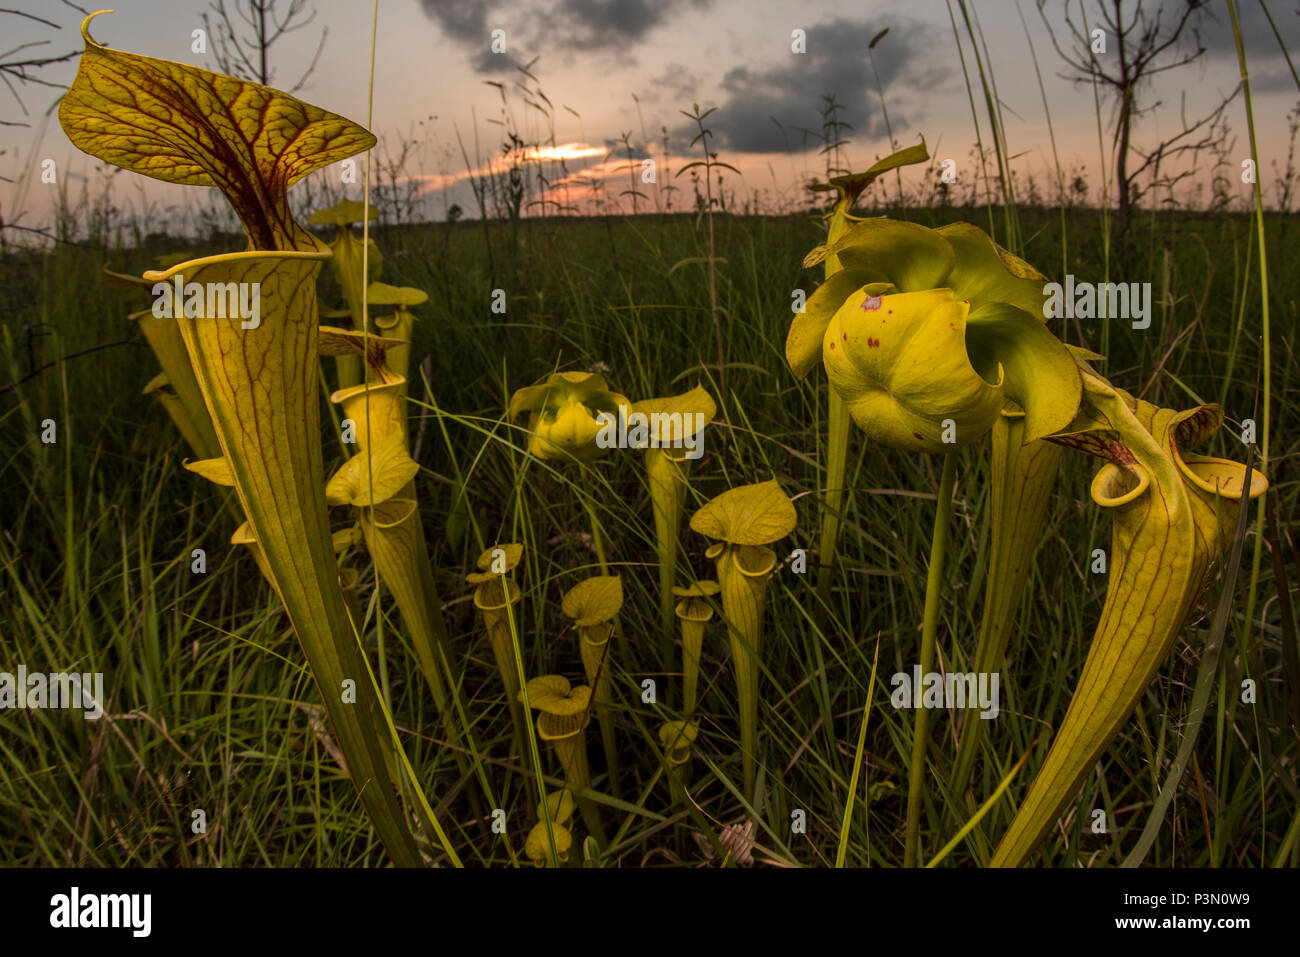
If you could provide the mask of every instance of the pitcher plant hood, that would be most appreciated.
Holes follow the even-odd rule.
[[[596,440],[602,428],[597,416],[603,412],[618,417],[620,407],[630,407],[630,400],[609,388],[603,376],[594,373],[563,372],[551,374],[543,383],[517,390],[510,399],[507,417],[512,421],[524,413],[529,413],[527,428],[531,434],[528,452],[543,461],[567,458],[591,462],[603,452]]]

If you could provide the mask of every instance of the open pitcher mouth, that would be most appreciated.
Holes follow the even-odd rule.
[[[612,622],[606,622],[586,627],[581,628],[582,639],[585,644],[594,648],[601,648],[607,645],[614,629]]]
[[[1205,492],[1229,499],[1240,500],[1243,496],[1248,471],[1250,476],[1250,487],[1249,498],[1253,500],[1263,494],[1268,488],[1268,481],[1264,474],[1257,470],[1231,460],[1213,457],[1193,455],[1180,455],[1175,457],[1179,469],[1188,482]]]
[[[765,546],[746,546],[733,546],[732,559],[736,568],[745,576],[751,578],[757,578],[765,576],[771,573],[775,567],[778,559],[776,553],[771,549]]]
[[[397,527],[403,524],[415,514],[418,504],[414,499],[395,498],[370,506],[367,510],[367,521],[374,527],[380,529],[389,529]]]
[[[569,739],[581,734],[588,722],[588,712],[581,711],[573,714],[563,715],[557,715],[543,712],[538,718],[537,725],[539,735],[544,741],[559,741]]]
[[[1112,462],[1106,464],[1097,472],[1091,485],[1090,492],[1094,502],[1102,507],[1113,508],[1128,504],[1140,497],[1149,489],[1151,480],[1148,471],[1139,464],[1135,462],[1125,467]]]
[[[678,618],[685,621],[698,622],[706,622],[712,619],[714,613],[713,608],[704,598],[687,598],[675,604],[675,612]]]
[[[519,600],[521,592],[519,586],[510,579],[496,577],[487,581],[481,582],[475,590],[473,597],[473,601],[476,608],[484,612],[500,611]]]
[[[333,251],[316,239],[318,249],[309,251],[287,250],[249,250],[195,258],[160,270],[145,270],[142,274],[142,278],[149,282],[166,282],[179,274],[192,273],[204,267],[248,260],[257,261],[274,260],[299,261],[304,260],[324,262],[333,257]]]

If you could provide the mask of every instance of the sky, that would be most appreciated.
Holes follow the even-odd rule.
[[[807,179],[824,176],[826,158],[818,154],[827,94],[833,94],[843,128],[839,165],[858,170],[891,151],[889,130],[899,148],[925,139],[936,159],[952,159],[960,196],[979,178],[975,123],[947,3],[934,0],[380,0],[375,45],[373,105],[368,102],[372,5],[362,0],[316,0],[314,21],[280,39],[272,50],[273,86],[294,86],[326,33],[317,68],[297,96],[368,125],[382,139],[374,163],[420,203],[421,215],[442,217],[453,203],[473,217],[477,209],[467,174],[517,161],[533,183],[527,199],[589,212],[600,209],[691,208],[690,175],[675,175],[685,162],[702,157],[695,124],[682,111],[717,109],[704,120],[719,158],[737,169],[723,176],[733,210],[749,198],[769,208],[807,205]],[[1092,86],[1071,81],[1047,24],[1068,49],[1063,0],[1046,0],[1041,16],[1035,0],[974,0],[975,28],[1002,105],[1007,143],[1022,195],[1031,176],[1045,195],[1055,189],[1054,149],[1069,177],[1082,172],[1094,203],[1100,198],[1102,160]],[[40,178],[40,161],[53,158],[67,186],[111,183],[113,203],[124,210],[168,210],[195,203],[196,189],[111,177],[68,143],[54,115],[60,91],[75,75],[76,58],[34,74],[55,87],[12,81],[0,94],[0,122],[0,137],[0,211],[7,221],[37,225],[49,218],[53,192]],[[1161,74],[1141,94],[1141,103],[1158,107],[1138,124],[1137,142],[1149,144],[1212,109],[1240,80],[1226,3],[1216,3],[1198,31],[1204,57]],[[1300,104],[1300,91],[1258,0],[1240,0],[1266,202],[1273,202],[1274,165],[1285,168],[1294,138],[1286,115]],[[204,54],[192,50],[208,0],[122,0],[92,24],[96,39],[113,47],[213,68],[213,39]],[[9,0],[11,8],[50,20],[61,28],[0,12],[0,50],[46,41],[1,59],[79,50],[79,12],[67,0]],[[1240,182],[1240,162],[1250,156],[1244,105],[1240,96],[1224,112],[1229,129],[1220,140],[1234,203],[1248,203],[1250,187]],[[1271,0],[1268,7],[1294,60],[1300,60],[1300,1]],[[955,12],[983,137],[990,135],[972,48],[959,12]],[[1096,0],[1068,0],[1076,24],[1082,7],[1096,27]],[[507,128],[534,148],[503,152]],[[1207,191],[1211,174],[1204,172],[1180,186],[1184,197],[1195,182]],[[645,159],[656,162],[654,184],[642,180]],[[1164,0],[1166,19],[1181,3]],[[1115,63],[1113,42],[1102,64]]]

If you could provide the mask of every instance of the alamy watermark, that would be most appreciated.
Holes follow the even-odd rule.
[[[156,282],[151,291],[155,298],[152,309],[153,316],[162,318],[240,318],[242,329],[249,330],[260,327],[260,282],[228,282],[186,283],[179,272],[168,282]]]
[[[1046,298],[1043,309],[1044,318],[1119,319],[1132,320],[1133,329],[1147,329],[1151,324],[1152,283],[1076,283],[1074,275],[1068,274],[1064,285],[1055,282],[1044,284],[1043,293]]]
[[[620,448],[625,449],[683,449],[684,458],[694,460],[703,456],[702,434],[707,423],[704,413],[660,412],[645,413],[637,411],[629,412],[627,405],[619,405],[617,416],[610,412],[599,412],[595,418],[601,427],[596,437],[596,445],[602,449]]]
[[[979,708],[981,718],[986,720],[996,718],[1000,710],[1000,673],[946,673],[930,672],[922,674],[920,665],[914,665],[911,674],[904,672],[895,673],[891,679],[891,703],[895,708],[958,709]]]
[[[50,900],[51,911],[49,921],[52,928],[64,929],[89,928],[129,928],[135,938],[151,936],[151,895],[147,893],[100,894],[82,893],[78,886],[71,886],[69,894],[54,894]]]
[[[16,673],[0,672],[0,710],[15,709],[81,709],[85,720],[94,720],[102,717],[104,677],[102,672],[88,673],[56,673],[28,672],[26,666],[19,664]]]

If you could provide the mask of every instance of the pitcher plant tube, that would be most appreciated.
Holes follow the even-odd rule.
[[[327,487],[327,502],[332,505],[351,505],[356,507],[360,528],[380,579],[396,603],[446,733],[455,750],[457,766],[464,775],[469,767],[460,740],[471,751],[464,703],[451,666],[453,654],[420,517],[414,479],[419,467],[409,458],[405,402],[400,390],[405,380],[386,364],[393,350],[408,345],[402,340],[324,326],[320,330],[321,355],[353,355],[368,368],[367,382],[333,393],[330,400],[341,407],[344,422],[349,422],[358,452],[338,471]],[[486,779],[480,775],[480,784],[488,791]],[[375,491],[365,489],[373,481]]]
[[[526,756],[528,736],[525,724],[527,718],[518,699],[520,684],[515,648],[517,630],[511,607],[518,601],[521,594],[519,587],[508,575],[523,557],[524,547],[517,542],[486,548],[477,559],[477,571],[466,576],[467,583],[475,585],[473,600],[482,617],[492,654],[502,681],[516,736],[516,746],[522,756]]]
[[[991,866],[1019,866],[1028,860],[1125,722],[1161,666],[1225,550],[1249,481],[1249,498],[1261,496],[1269,485],[1264,475],[1239,463],[1187,452],[1208,439],[1223,421],[1220,407],[1208,404],[1183,412],[1160,408],[1114,387],[1084,364],[1085,403],[1076,422],[1052,441],[1108,460],[1096,474],[1090,490],[1094,502],[1109,511],[1112,519],[1111,560],[1106,598],[1091,647],[1066,713],[1043,764],[992,857]]]
[[[632,405],[632,413],[644,415],[648,424],[644,455],[655,528],[660,587],[660,628],[662,665],[666,671],[673,671],[672,657],[674,606],[673,588],[675,584],[681,522],[692,459],[698,459],[702,452],[703,429],[716,415],[716,404],[709,392],[698,386],[681,395],[643,400]]]
[[[378,218],[378,210],[372,205],[346,198],[333,206],[313,213],[308,220],[309,224],[327,224],[336,226],[335,238],[328,244],[333,254],[329,264],[344,299],[343,310],[330,309],[329,313],[335,318],[347,317],[356,331],[369,331],[368,318],[364,304],[363,293],[367,285],[376,281],[382,272],[382,256],[374,239],[368,239],[368,247],[352,228],[352,224]],[[362,383],[364,371],[357,355],[345,353],[334,356],[339,390]]]
[[[669,782],[674,804],[686,801],[685,788],[689,764],[699,729],[698,722],[687,720],[672,720],[662,723],[658,730],[659,742],[664,754]]]
[[[399,287],[373,281],[368,288],[367,297],[371,306],[391,306],[394,313],[377,316],[374,322],[382,335],[400,340],[401,344],[388,351],[387,362],[391,370],[402,379],[400,390],[405,395],[408,389],[411,342],[415,321],[411,307],[427,302],[429,296],[424,291],[409,287]]]
[[[562,612],[571,619],[579,637],[579,650],[587,682],[593,690],[594,707],[601,731],[603,747],[611,780],[617,779],[618,755],[615,739],[612,710],[611,673],[613,668],[612,647],[616,620],[623,603],[622,582],[618,575],[592,577],[578,583],[562,597]]]
[[[585,730],[589,722],[592,690],[589,686],[571,686],[567,678],[560,675],[544,675],[528,680],[527,695],[532,708],[540,712],[536,723],[539,737],[550,744],[563,770],[566,782],[574,792],[589,832],[596,837],[602,847],[606,846],[603,826],[594,804],[578,792],[591,787],[591,777],[586,749]]]
[[[714,605],[709,599],[719,594],[720,588],[718,582],[705,580],[686,587],[675,586],[672,593],[680,599],[675,606],[675,614],[680,622],[683,670],[683,712],[688,719],[693,715],[697,703],[701,653],[707,623],[714,617]]]
[[[793,504],[775,480],[737,487],[722,493],[693,514],[689,525],[694,531],[716,541],[705,554],[715,562],[721,594],[723,613],[729,629],[733,670],[736,675],[745,799],[753,801],[756,775],[759,663],[762,647],[765,596],[768,580],[776,566],[777,554],[768,546],[792,532],[798,518]]]

